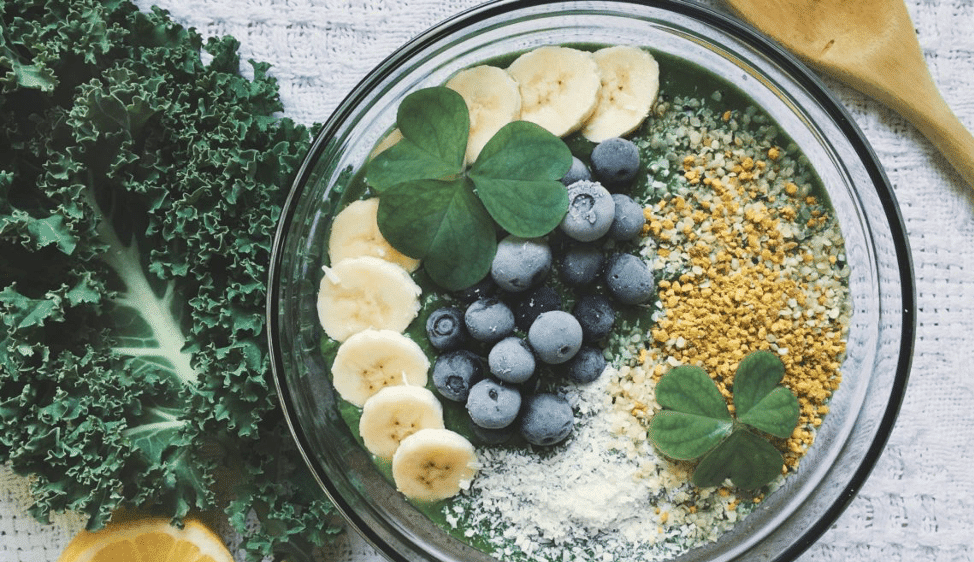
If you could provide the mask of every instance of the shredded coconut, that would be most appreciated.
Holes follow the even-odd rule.
[[[691,537],[700,540],[713,540],[736,521],[736,513],[728,507],[735,499],[729,494],[724,502],[715,502],[709,516],[704,510],[686,508],[695,495],[712,495],[707,491],[695,491],[687,484],[687,474],[676,465],[655,457],[650,447],[641,447],[637,454],[627,454],[626,445],[632,446],[632,440],[619,434],[612,411],[611,386],[618,383],[618,371],[610,369],[597,381],[586,386],[561,388],[578,412],[574,434],[564,445],[550,449],[486,448],[479,451],[483,467],[467,494],[447,509],[447,522],[486,539],[506,557],[531,560],[614,560],[637,549],[656,558],[668,558],[680,549],[670,539]],[[705,522],[690,515],[699,515]]]

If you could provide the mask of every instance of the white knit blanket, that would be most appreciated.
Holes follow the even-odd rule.
[[[824,536],[803,555],[802,561],[974,561],[974,365],[974,190],[960,179],[922,136],[901,117],[868,98],[834,82],[828,81],[872,144],[892,182],[903,213],[912,248],[918,291],[918,330],[912,374],[898,422],[878,465],[851,505]],[[323,122],[346,94],[377,63],[417,33],[479,1],[475,0],[136,0],[144,10],[154,3],[170,11],[174,19],[206,36],[234,35],[241,43],[241,56],[271,63],[271,72],[279,81],[286,114],[300,123]],[[974,0],[906,0],[932,74],[947,101],[969,129],[974,128]],[[61,515],[50,525],[40,525],[27,515],[28,496],[26,482],[0,466],[0,562],[52,562],[83,523],[79,516]],[[355,562],[378,560],[378,555],[353,533],[349,533],[322,556],[323,560]],[[708,5],[721,9],[720,0],[707,0]]]

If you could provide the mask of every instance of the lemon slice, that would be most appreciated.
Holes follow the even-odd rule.
[[[83,530],[76,535],[58,559],[58,562],[233,562],[233,558],[221,538],[201,522],[187,518],[182,529],[172,526],[167,518],[144,518],[128,521],[108,524],[104,529],[94,532]]]

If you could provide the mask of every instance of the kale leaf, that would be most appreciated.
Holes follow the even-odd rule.
[[[242,77],[234,38],[207,39],[174,23],[164,11],[141,12],[128,0],[25,0],[0,4],[0,462],[33,480],[33,515],[44,522],[55,511],[72,510],[87,514],[89,529],[101,528],[118,507],[149,509],[180,519],[190,511],[225,508],[253,558],[296,556],[338,531],[334,511],[293,448],[271,384],[265,325],[266,271],[274,232],[290,181],[310,145],[310,129],[275,114],[283,109],[267,64],[252,62],[253,80]],[[234,485],[227,499],[214,492],[217,477],[229,474]],[[261,526],[254,530],[247,520],[255,515]]]

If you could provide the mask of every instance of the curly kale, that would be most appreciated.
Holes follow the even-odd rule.
[[[313,481],[290,443],[270,378],[264,314],[270,247],[287,188],[310,145],[310,130],[281,116],[277,85],[265,64],[252,62],[253,80],[240,76],[237,41],[229,37],[208,40],[172,22],[165,11],[141,12],[127,0],[24,0],[0,3],[0,385],[0,460],[33,480],[33,515],[44,522],[54,511],[73,510],[87,514],[92,530],[103,526],[117,507],[135,507],[163,512],[178,520],[190,511],[224,507],[254,557],[295,558],[337,531],[333,508]],[[213,490],[217,474],[232,474],[235,487],[223,506]],[[250,531],[246,519],[255,515],[262,525]]]

